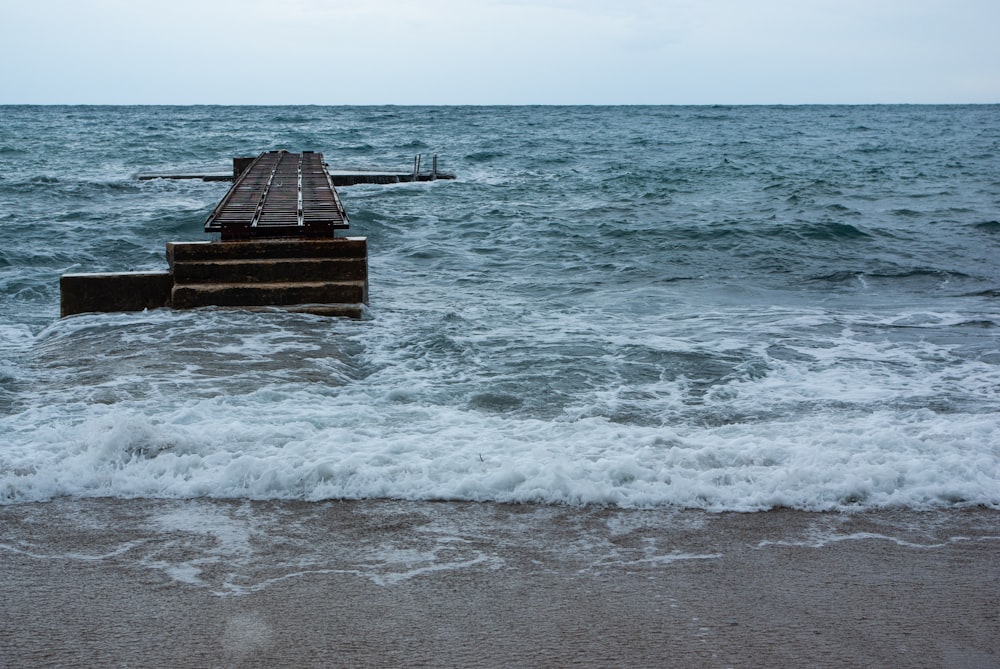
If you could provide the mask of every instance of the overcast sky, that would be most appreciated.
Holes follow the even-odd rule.
[[[934,103],[1000,103],[1000,0],[156,0],[0,0],[0,103],[173,104],[665,104]]]

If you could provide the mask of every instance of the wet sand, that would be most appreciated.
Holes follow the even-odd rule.
[[[537,667],[1000,667],[1000,512],[980,509],[920,513],[895,511],[837,514],[779,511],[751,514],[391,501],[308,503],[193,501],[62,500],[0,508],[0,666],[19,667]]]

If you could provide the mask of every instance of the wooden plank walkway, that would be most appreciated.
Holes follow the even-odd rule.
[[[333,237],[337,229],[347,229],[349,225],[348,217],[324,163],[322,154],[313,152],[291,153],[284,150],[261,153],[235,180],[229,191],[212,212],[204,225],[207,233],[220,233],[223,241],[270,238],[309,237]]]
[[[436,156],[434,156],[431,170],[421,170],[420,156],[415,156],[414,170],[410,171],[364,167],[355,168],[327,169],[332,184],[337,187],[365,184],[387,184],[434,181],[439,180],[455,180],[455,173],[438,170]],[[233,158],[233,172],[199,171],[192,169],[188,171],[143,173],[136,174],[135,178],[141,181],[160,179],[169,180],[200,180],[208,182],[223,181],[234,181],[255,158]]]

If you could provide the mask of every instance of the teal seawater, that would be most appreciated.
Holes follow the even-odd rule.
[[[681,506],[748,511],[782,505],[806,509],[1000,505],[1000,339],[1000,106],[634,107],[15,107],[0,107],[0,495],[11,503],[67,495],[282,498],[384,497]],[[227,186],[195,181],[136,181],[138,171],[226,171],[232,157],[278,148],[322,151],[332,167],[411,167],[414,154],[435,155],[457,181],[341,188],[354,233],[370,238],[371,318],[355,322],[286,314],[215,311],[88,315],[58,321],[58,276],[65,272],[164,269],[164,242],[203,239],[202,223]]]

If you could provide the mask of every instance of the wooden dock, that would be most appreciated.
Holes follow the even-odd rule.
[[[432,157],[431,169],[423,169],[420,155],[414,157],[414,168],[410,170],[398,170],[375,168],[330,169],[330,165],[325,165],[333,187],[340,187],[364,184],[387,184],[421,182],[456,179],[456,175],[451,172],[438,170],[436,156]],[[234,181],[255,158],[233,158],[233,172],[221,171],[204,172],[192,170],[173,172],[138,173],[135,178],[141,181],[160,179],[171,180],[200,180],[208,182],[225,182]]]
[[[230,241],[279,237],[333,237],[336,230],[349,228],[348,217],[322,160],[322,154],[310,152],[292,153],[285,151],[273,151],[260,154],[238,176],[226,195],[214,209],[205,224],[206,233],[220,233],[222,241]]]
[[[168,271],[97,274],[68,274],[61,277],[61,315],[65,316],[89,312],[130,311],[167,307],[182,309],[211,306],[255,309],[277,307],[326,315],[361,316],[368,301],[367,239],[363,237],[336,237],[336,231],[349,228],[349,219],[320,153],[273,151],[251,158],[234,159],[233,185],[206,220],[205,231],[218,238],[213,241],[167,243]]]

